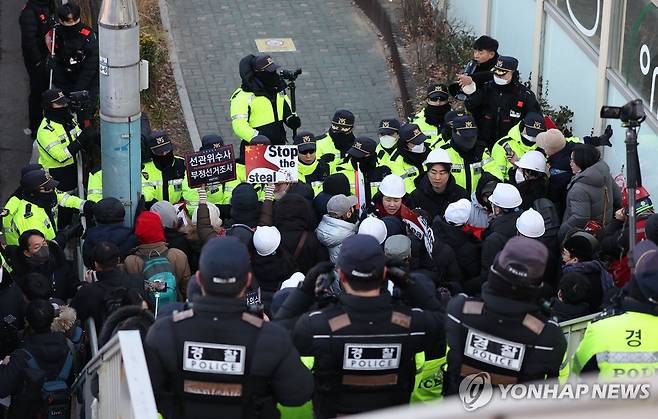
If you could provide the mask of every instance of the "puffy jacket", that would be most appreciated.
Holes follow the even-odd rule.
[[[419,207],[426,211],[432,219],[438,215],[443,216],[447,207],[451,203],[463,198],[468,199],[469,197],[465,189],[455,183],[455,179],[451,174],[444,192],[440,194],[435,192],[426,174],[419,181],[417,189],[411,193],[410,198],[413,204],[410,208]]]
[[[338,218],[334,218],[326,214],[322,218],[322,219],[316,230],[316,234],[319,242],[327,248],[331,262],[335,263],[342,243],[349,236],[356,234],[357,230],[357,225]]]
[[[600,161],[575,175],[570,182],[567,188],[566,206],[562,224],[558,236],[561,242],[569,230],[573,228],[582,228],[591,220],[602,222],[605,228],[614,218],[614,210],[621,207],[621,194],[619,188],[611,176],[609,167],[604,161]]]
[[[438,268],[440,278],[442,273],[456,273],[456,277],[451,275],[443,278],[445,282],[459,282],[460,291],[473,295],[479,290],[480,282],[479,277],[480,273],[481,243],[471,232],[464,231],[461,227],[448,224],[440,218],[435,218],[432,227],[434,234],[433,259]]]
[[[599,311],[609,303],[610,298],[614,292],[614,288],[612,275],[608,272],[601,262],[597,260],[581,262],[573,264],[564,265],[562,269],[564,274],[570,272],[576,272],[584,276],[589,280],[591,288],[587,301],[589,306],[590,313],[594,313]]]
[[[28,65],[33,66],[43,62],[48,54],[48,46],[45,41],[45,37],[52,25],[52,21],[49,19],[52,13],[52,5],[50,1],[46,0],[28,0],[20,14],[19,21],[21,29],[21,43],[24,60]]]
[[[548,197],[555,203],[558,214],[562,217],[565,211],[567,190],[569,184],[574,175],[573,174],[570,167],[570,155],[577,142],[567,141],[565,147],[558,152],[548,157],[547,161],[550,168],[549,172]]]
[[[119,248],[120,252],[121,260],[124,260],[139,243],[131,228],[126,227],[121,223],[114,223],[112,224],[99,224],[93,227],[89,228],[85,234],[85,238],[82,249],[83,255],[83,260],[86,267],[93,268],[92,252],[96,244],[105,241],[113,243]]]
[[[502,250],[508,240],[517,234],[516,223],[517,218],[521,215],[521,210],[500,215],[494,218],[490,223],[488,228],[483,232],[482,239],[483,240],[481,260],[481,282],[487,281],[489,269],[498,253]]]
[[[293,269],[305,273],[318,262],[329,259],[327,249],[319,242],[313,230],[313,213],[307,200],[300,195],[287,193],[281,200],[276,201],[274,208],[274,224],[279,230],[282,236],[281,245],[291,257]],[[295,254],[298,247],[300,248],[296,258]]]

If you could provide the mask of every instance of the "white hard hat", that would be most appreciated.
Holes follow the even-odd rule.
[[[211,226],[215,228],[221,227],[222,223],[220,209],[214,204],[209,202],[205,205],[207,205],[209,213],[210,221]],[[198,212],[198,206],[193,213],[191,222],[195,225],[197,224]]]
[[[531,208],[522,213],[516,222],[517,231],[523,236],[531,238],[537,238],[542,236],[545,232],[545,222],[543,216],[537,211]]]
[[[510,209],[515,208],[521,205],[522,199],[518,190],[515,186],[505,183],[498,183],[495,188],[488,200],[493,204],[501,208]]]
[[[278,229],[273,226],[258,226],[253,236],[253,244],[258,254],[262,256],[267,256],[273,254],[279,246],[281,241],[281,235]]]
[[[379,186],[379,190],[381,194],[387,197],[398,198],[402,198],[405,194],[405,189],[404,180],[399,176],[394,174],[390,174],[384,177]]]
[[[425,165],[439,163],[452,164],[451,159],[448,152],[442,148],[438,148],[433,150],[428,154],[426,160],[422,163]]]
[[[372,217],[368,217],[361,222],[358,229],[358,234],[363,234],[372,236],[377,239],[380,244],[384,243],[387,237],[387,230],[386,226],[384,222],[378,218],[370,216]]]
[[[516,162],[516,166],[523,169],[531,170],[543,173],[547,172],[546,171],[546,159],[544,155],[539,151],[535,150],[531,150],[522,155],[520,159]]]
[[[447,207],[445,211],[444,217],[446,221],[456,225],[462,225],[466,224],[470,216],[472,205],[470,201],[463,198],[455,202],[450,203]]]

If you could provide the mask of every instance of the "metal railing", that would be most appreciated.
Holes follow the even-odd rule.
[[[153,419],[157,418],[157,411],[139,331],[119,331],[112,339],[97,352],[82,370],[73,386],[76,400],[71,418],[81,418],[80,411],[84,410],[86,418],[108,419],[125,418]]]

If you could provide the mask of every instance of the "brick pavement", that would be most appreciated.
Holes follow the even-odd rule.
[[[396,115],[395,104],[396,90],[391,80],[382,45],[374,28],[360,11],[348,0],[304,0],[300,1],[270,0],[167,0],[172,32],[183,76],[200,135],[218,131],[227,139],[238,142],[230,127],[229,104],[230,95],[240,84],[238,65],[240,59],[250,53],[257,53],[255,38],[290,37],[294,41],[297,51],[270,54],[282,67],[292,69],[302,66],[303,72],[297,82],[297,108],[302,120],[302,129],[308,129],[317,135],[325,131],[335,110],[342,107],[353,111],[356,116],[356,135],[364,134],[375,135],[378,120]]]

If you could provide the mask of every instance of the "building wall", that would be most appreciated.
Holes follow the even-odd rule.
[[[488,34],[500,41],[500,53],[517,57],[522,78],[526,80],[532,68],[538,68],[544,83],[548,82],[548,102],[555,107],[566,105],[574,111],[573,131],[576,136],[588,136],[593,128],[596,135],[609,123],[615,131],[612,148],[603,147],[603,155],[613,174],[617,175],[625,164],[625,129],[618,120],[601,120],[598,108],[602,104],[620,106],[638,97],[643,100],[647,117],[639,133],[640,163],[644,186],[658,194],[658,166],[648,159],[658,154],[658,33],[655,29],[658,24],[658,2],[650,0],[445,0],[448,4],[448,17],[469,23],[475,35]],[[537,7],[541,7],[540,19],[537,18]]]

